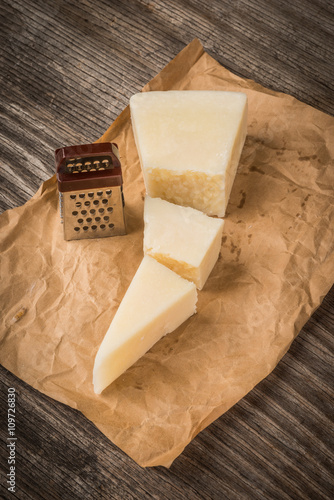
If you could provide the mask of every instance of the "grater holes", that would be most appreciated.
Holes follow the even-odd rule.
[[[66,229],[69,237],[71,231],[73,239],[84,238],[93,238],[111,236],[118,234],[118,206],[113,200],[117,190],[112,186],[108,186],[95,187],[93,183],[90,187],[87,183],[87,189],[80,188],[76,191],[70,191],[67,195],[67,201],[69,202],[68,213],[72,218],[72,225],[69,217]],[[74,169],[79,173],[86,169],[89,172],[96,167],[96,171],[106,168],[113,168],[113,162],[102,162],[103,158],[96,164],[93,163],[96,158],[90,158],[80,162],[76,159],[70,173],[74,174]],[[114,219],[114,213],[117,217],[117,223]],[[89,159],[90,164],[87,165]]]

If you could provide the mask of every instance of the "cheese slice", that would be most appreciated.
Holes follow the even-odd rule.
[[[146,195],[144,207],[144,253],[151,256],[186,279],[194,282],[198,289],[202,289],[218,258],[221,247],[222,232],[224,223],[221,219],[210,217],[199,211],[190,207],[179,206],[158,198],[152,198]]]
[[[130,107],[133,131],[144,178],[147,194],[152,197],[159,197],[176,204],[193,207],[209,215],[224,216],[246,135],[247,121],[247,96],[241,92],[209,91],[166,91],[146,92],[133,95],[130,100]]]
[[[152,347],[164,335],[173,331],[187,319],[196,312],[197,291],[194,284],[185,280],[178,275],[149,256],[144,257],[116,313],[96,355],[93,373],[94,392],[99,394]]]

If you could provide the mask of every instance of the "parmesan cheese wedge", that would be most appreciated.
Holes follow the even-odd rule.
[[[93,373],[94,392],[99,394],[143,355],[159,340],[166,334],[172,332],[187,319],[196,312],[197,292],[194,284],[184,279],[149,256],[144,257],[115,315],[96,355]]]
[[[155,91],[136,94],[131,97],[130,104],[132,127],[144,178],[147,194],[152,197],[158,197],[179,205],[192,207],[210,215],[224,216],[246,135],[247,123],[247,96],[240,92],[212,91]]]
[[[202,289],[218,258],[221,247],[222,232],[224,223],[221,219],[210,217],[195,209],[173,204],[159,198],[152,198],[146,195],[144,207],[144,253],[153,257],[158,261],[186,279],[194,282],[198,289]]]

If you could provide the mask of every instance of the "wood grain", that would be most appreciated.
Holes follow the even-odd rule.
[[[1,80],[0,125],[0,210],[5,210],[23,204],[54,171],[53,152],[58,146],[96,141],[128,103],[129,97],[153,77],[193,38],[198,37],[211,55],[233,72],[275,90],[285,92],[329,114],[334,114],[333,54],[334,50],[334,5],[328,0],[248,0],[202,2],[198,0],[165,1],[49,0],[1,0],[0,5]],[[0,493],[3,498],[32,499],[192,499],[330,499],[334,497],[333,474],[333,369],[334,289],[333,287],[275,370],[237,405],[198,435],[168,470],[162,468],[142,469],[111,443],[81,414],[39,393],[1,367],[1,477]],[[7,491],[6,478],[7,471],[7,387],[14,387],[17,393],[17,490],[12,494]]]

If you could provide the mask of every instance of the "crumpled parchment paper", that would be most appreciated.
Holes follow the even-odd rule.
[[[174,332],[163,338],[143,357],[99,396],[93,393],[92,372],[95,355],[122,298],[143,256],[143,208],[144,186],[127,107],[100,140],[115,141],[119,146],[123,170],[128,235],[105,239],[64,242],[59,216],[58,195],[54,177],[44,183],[34,197],[23,206],[6,212],[0,217],[1,233],[1,299],[0,362],[13,373],[40,391],[81,411],[113,442],[142,466],[170,465],[195,435],[233,405],[273,370],[311,314],[319,305],[334,281],[334,170],[332,161],[334,146],[334,118],[312,108],[287,95],[268,90],[253,82],[236,76],[225,69],[204,51],[199,41],[195,39],[147,85],[143,90],[196,89],[236,90],[246,92],[249,100],[248,134],[228,206],[220,257],[203,290],[199,293],[198,312]]]

